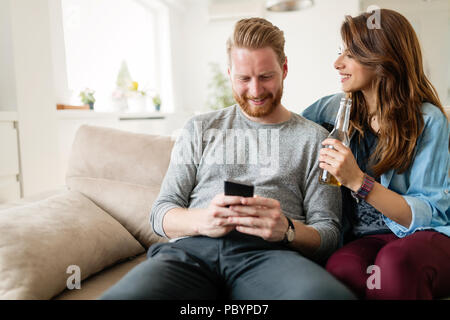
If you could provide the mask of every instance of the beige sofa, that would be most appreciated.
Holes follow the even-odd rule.
[[[164,240],[152,233],[149,223],[149,215],[152,204],[159,192],[159,188],[168,166],[173,142],[170,137],[156,136],[132,133],[112,129],[83,125],[78,131],[74,141],[66,178],[67,188],[0,206],[0,299],[96,299],[131,269],[146,258],[145,253],[150,244]],[[78,279],[82,280],[80,289],[73,288]]]

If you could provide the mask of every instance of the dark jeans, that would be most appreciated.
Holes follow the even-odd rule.
[[[353,294],[320,266],[278,243],[267,242],[260,238],[233,231],[223,238],[193,237],[182,239],[172,243],[156,244],[150,247],[147,260],[137,266],[101,297],[101,299],[253,299],[257,300],[276,299],[354,299]]]
[[[430,299],[450,296],[450,238],[437,232],[431,231],[419,231],[403,238],[399,238],[393,234],[385,234],[366,236],[347,244],[333,254],[328,261],[326,268],[329,272],[348,286],[359,298],[374,299]],[[367,285],[367,279],[376,273],[372,271],[367,274],[367,268],[372,265],[379,266],[379,288],[370,289]]]

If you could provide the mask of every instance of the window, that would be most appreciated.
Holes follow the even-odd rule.
[[[146,111],[154,111],[151,96],[157,93],[161,95],[163,101],[162,110],[171,111],[171,107],[164,97],[168,95],[168,88],[161,88],[161,79],[159,75],[163,74],[164,64],[158,61],[162,54],[160,50],[168,50],[157,45],[162,35],[158,35],[158,24],[161,20],[161,15],[143,0],[62,0],[62,10],[68,86],[72,94],[71,103],[80,104],[79,92],[87,87],[95,91],[95,109],[99,111],[116,111],[117,101],[113,99],[118,75],[124,61],[128,68],[131,78],[139,84],[138,90],[146,90]]]

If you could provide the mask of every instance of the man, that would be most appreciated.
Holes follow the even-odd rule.
[[[148,253],[148,259],[133,270],[102,297],[106,299],[214,299],[218,297],[236,299],[344,299],[353,297],[349,291],[309,258],[322,261],[337,248],[340,232],[340,194],[338,188],[318,184],[318,159],[320,144],[327,136],[327,132],[319,126],[287,110],[281,103],[284,80],[287,74],[287,60],[284,54],[284,33],[265,19],[253,18],[237,22],[234,32],[227,44],[229,63],[228,73],[231,81],[234,97],[238,104],[222,110],[194,117],[188,122],[173,149],[172,158],[159,195],[151,210],[151,225],[157,234],[172,239],[169,243],[152,245]],[[224,180],[236,180],[254,185],[256,196],[248,198],[223,195]]]

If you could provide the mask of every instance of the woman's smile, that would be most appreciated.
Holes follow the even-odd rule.
[[[341,79],[341,83],[343,83],[348,80],[351,76],[352,75],[348,74],[340,73]]]

